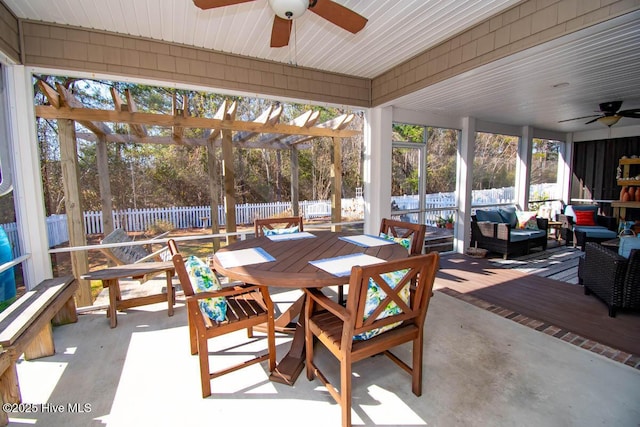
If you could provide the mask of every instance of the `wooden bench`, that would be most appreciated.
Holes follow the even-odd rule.
[[[73,275],[46,280],[20,297],[0,315],[0,403],[21,403],[21,395],[17,375],[16,362],[23,353],[26,360],[30,360],[53,355],[55,351],[52,326],[76,322],[77,318],[75,302],[73,296],[79,286]],[[0,409],[0,426],[8,425],[8,414]]]

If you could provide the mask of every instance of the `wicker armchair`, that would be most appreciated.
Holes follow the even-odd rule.
[[[604,302],[609,307],[609,316],[614,317],[617,309],[624,308],[636,309],[640,308],[640,249],[632,249],[628,259],[619,255],[614,251],[594,242],[585,242],[585,257],[580,258],[578,271],[579,283],[583,285],[585,294],[588,295],[592,293]]]

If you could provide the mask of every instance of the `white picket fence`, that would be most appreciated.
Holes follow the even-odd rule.
[[[112,214],[115,228],[123,228],[128,231],[144,231],[161,221],[168,223],[175,229],[210,227],[211,210],[209,206],[198,206],[194,207],[175,207],[151,209],[131,209],[116,211]],[[276,203],[244,204],[236,205],[236,223],[244,225],[253,224],[254,219],[287,214],[291,214],[291,202],[277,202]],[[426,225],[434,226],[437,216],[445,217],[456,212],[455,192],[437,193],[425,195]],[[493,205],[513,202],[515,195],[513,187],[484,190],[476,190],[472,192],[472,205]],[[53,247],[68,241],[68,232],[66,215],[53,215],[47,218],[47,226],[49,247]],[[331,216],[331,203],[327,200],[299,202],[300,214],[307,219]],[[342,215],[354,219],[364,219],[364,203],[361,196],[354,199],[342,199]],[[87,234],[103,234],[102,211],[88,211],[83,214]],[[392,196],[393,210],[415,210],[419,208],[418,195]],[[12,246],[13,257],[17,257],[22,254],[16,223],[0,224],[5,231]],[[531,194],[543,195],[547,198],[556,198],[556,184],[542,184],[531,187]],[[225,217],[224,206],[219,206],[218,215],[220,227],[225,225]]]
[[[158,222],[170,223],[174,229],[180,229],[204,227],[210,227],[211,211],[210,206],[195,206],[191,207],[177,207],[146,209],[130,209],[113,212],[114,228],[122,228],[128,231],[145,231]],[[252,225],[255,218],[264,218],[279,215],[291,214],[291,202],[277,202],[273,203],[249,204],[236,205],[236,225]],[[331,201],[301,201],[299,204],[300,214],[307,219],[329,216],[331,215]],[[84,219],[87,234],[101,234],[103,229],[103,219],[101,211],[89,211],[84,213]],[[343,212],[360,212],[360,217],[363,217],[363,205],[362,200],[350,199],[342,199]],[[218,206],[218,212],[219,226],[226,226],[226,221],[224,206]]]

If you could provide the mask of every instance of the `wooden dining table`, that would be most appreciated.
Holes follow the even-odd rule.
[[[373,256],[386,261],[408,257],[408,250],[396,243],[378,246],[363,247],[340,238],[346,236],[355,236],[355,233],[323,231],[312,231],[313,238],[273,241],[267,236],[235,242],[217,252],[213,259],[213,266],[216,271],[234,280],[262,286],[298,289],[343,285],[349,282],[349,276],[337,276],[313,265],[309,261],[314,261],[361,253]],[[293,333],[293,339],[289,351],[278,364],[270,379],[284,384],[293,385],[304,366],[304,319],[302,315],[304,303],[304,295],[295,302],[276,321],[276,331],[284,331],[290,322],[298,318]],[[218,255],[238,250],[258,248],[275,259],[271,261],[225,268]]]

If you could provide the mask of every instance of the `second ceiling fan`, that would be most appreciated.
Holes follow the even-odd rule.
[[[292,27],[292,20],[302,16],[307,9],[338,26],[354,34],[363,29],[368,20],[357,13],[331,0],[268,0],[270,7],[275,12],[271,36],[271,47],[282,47],[288,45]],[[205,10],[249,2],[258,0],[193,0],[194,4],[199,8]]]

